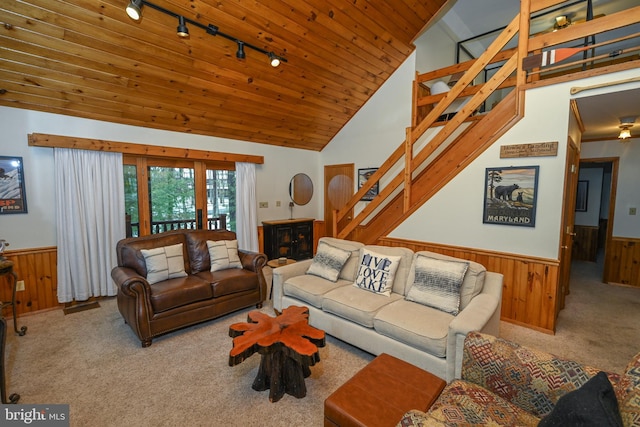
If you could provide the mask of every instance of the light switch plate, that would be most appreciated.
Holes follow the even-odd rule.
[[[259,208],[268,208],[268,202],[259,202]]]

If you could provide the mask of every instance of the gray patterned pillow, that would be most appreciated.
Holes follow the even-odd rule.
[[[306,273],[324,278],[333,282],[336,282],[344,265],[351,255],[351,252],[336,247],[321,241],[318,245],[317,251],[312,263]]]
[[[157,248],[147,249],[140,250],[144,258],[147,270],[147,280],[149,285],[173,278],[186,277],[187,275],[184,268],[183,247],[183,243]]]
[[[469,263],[437,259],[421,255],[417,255],[414,261],[415,275],[414,283],[411,286],[406,296],[407,300],[412,301],[435,308],[454,315],[458,315],[460,302],[460,291]]]

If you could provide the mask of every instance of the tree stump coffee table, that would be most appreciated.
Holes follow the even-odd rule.
[[[258,392],[270,389],[269,400],[276,403],[286,393],[298,398],[306,396],[305,378],[311,374],[310,367],[320,360],[318,347],[325,346],[325,332],[308,324],[308,307],[289,306],[274,318],[259,311],[249,311],[247,322],[237,323],[230,326],[229,334],[233,339],[233,346],[229,356],[229,366],[235,366],[255,353],[260,353],[262,357],[257,375],[251,387]]]

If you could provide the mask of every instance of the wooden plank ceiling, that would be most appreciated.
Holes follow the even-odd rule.
[[[289,61],[274,69],[269,65],[267,55],[245,48],[246,60],[236,59],[237,44],[220,36],[211,36],[200,28],[191,26],[189,39],[176,36],[177,19],[144,5],[140,22],[132,21],[124,11],[129,0],[7,0],[0,3],[0,105],[29,109],[152,128],[194,133],[320,151],[413,50],[412,41],[447,0],[394,0],[149,0],[157,5],[204,25],[213,24],[222,32],[283,57]]]

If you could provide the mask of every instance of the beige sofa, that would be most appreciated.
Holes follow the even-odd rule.
[[[479,331],[498,336],[502,293],[502,275],[488,271],[480,264],[425,251],[413,252],[409,248],[366,245],[352,241],[324,237],[319,240],[318,251],[315,258],[276,268],[273,272],[273,306],[278,310],[293,305],[303,305],[309,308],[311,324],[329,334],[375,355],[387,353],[424,369],[448,381],[460,377],[463,343],[468,331]],[[408,295],[415,299],[417,283],[423,281],[425,260],[430,263],[439,261],[456,266],[468,263],[459,292],[459,310],[448,312],[429,306],[431,299],[419,302],[407,300]],[[364,253],[375,253],[398,261],[390,295],[370,291],[354,285],[359,279],[362,286]],[[326,248],[339,252],[348,251],[349,255],[340,270],[336,282],[308,272],[309,268],[322,259]],[[377,273],[368,272],[372,277]]]

